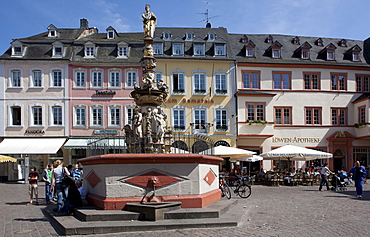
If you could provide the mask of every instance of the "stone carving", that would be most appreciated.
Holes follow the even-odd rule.
[[[144,26],[144,38],[153,38],[154,36],[155,29],[156,25],[156,17],[154,13],[150,12],[150,5],[148,4],[145,5],[145,11],[147,11],[143,14],[142,15]]]
[[[139,107],[135,107],[134,113],[133,124],[134,135],[136,140],[137,140],[142,137],[142,118],[143,120],[142,114]]]
[[[163,143],[164,141],[164,136],[166,128],[166,124],[167,116],[164,112],[161,107],[158,107],[156,112],[154,115],[156,123],[157,129],[157,140],[159,143]]]

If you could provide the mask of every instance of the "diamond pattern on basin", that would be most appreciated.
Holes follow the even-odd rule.
[[[94,188],[101,180],[95,173],[93,170],[87,175],[86,179],[90,185]]]
[[[182,179],[163,173],[159,171],[151,171],[123,180],[127,183],[133,184],[133,185],[146,188],[152,188],[153,186],[153,179],[155,182],[155,188],[157,189],[177,182],[182,181]]]
[[[208,170],[210,171],[205,175],[204,180],[210,185],[213,183],[216,178],[216,176],[212,170]]]

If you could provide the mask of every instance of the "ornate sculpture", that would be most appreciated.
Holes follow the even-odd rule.
[[[150,12],[150,6],[151,5],[147,4],[145,6],[146,13],[142,14],[143,21],[144,25],[144,38],[153,38],[156,25],[156,17],[154,13]]]
[[[135,139],[138,139],[142,137],[142,114],[139,107],[135,107],[134,113],[133,123],[133,127]]]
[[[159,143],[163,143],[165,141],[163,140],[164,136],[166,127],[166,122],[167,116],[164,112],[161,107],[158,107],[156,112],[154,116],[155,116],[155,119],[157,127],[157,139]]]

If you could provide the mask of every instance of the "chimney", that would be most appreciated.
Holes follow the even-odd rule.
[[[84,19],[80,19],[80,29],[88,29],[89,28],[88,21],[89,20],[82,18]]]

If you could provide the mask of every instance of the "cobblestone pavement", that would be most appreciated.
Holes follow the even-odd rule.
[[[348,187],[348,191],[342,192],[325,191],[320,193],[317,186],[285,187],[287,186],[273,187],[253,185],[251,198],[243,199],[233,196],[250,209],[240,223],[238,227],[228,228],[200,229],[190,229],[161,231],[122,233],[99,235],[94,236],[128,236],[132,237],[139,236],[149,237],[162,236],[239,236],[344,236],[370,236],[370,190],[370,184],[364,184],[365,193],[362,199],[356,198],[355,190],[353,186]],[[41,210],[45,205],[43,184],[39,186],[40,206],[26,206],[28,199],[28,186],[23,184],[8,184],[0,183],[0,236],[57,236],[58,234],[43,215]]]

